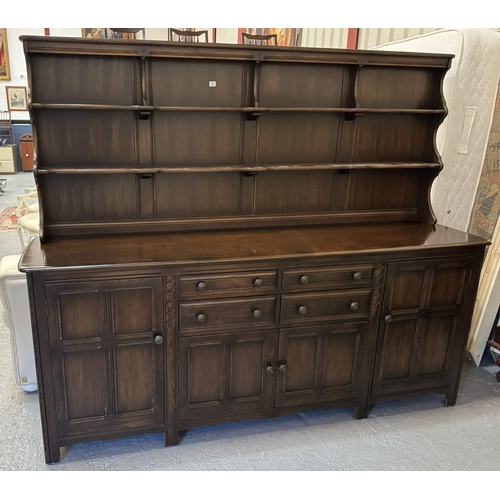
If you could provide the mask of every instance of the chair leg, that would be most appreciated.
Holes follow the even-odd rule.
[[[21,246],[21,249],[24,250],[25,246],[25,240],[24,240],[22,227],[18,225],[17,231]]]

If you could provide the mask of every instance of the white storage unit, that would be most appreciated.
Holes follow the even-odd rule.
[[[0,174],[13,174],[17,173],[17,146],[13,145],[8,145],[6,146],[0,146]]]

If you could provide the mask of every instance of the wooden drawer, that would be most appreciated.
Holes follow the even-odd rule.
[[[16,173],[17,171],[16,164],[14,161],[10,160],[0,160],[0,173]]]
[[[9,146],[0,146],[0,161],[14,161],[14,157],[16,153],[15,146],[11,145],[7,145]]]
[[[266,296],[262,297],[255,297],[243,299],[235,299],[189,302],[181,302],[179,305],[179,332],[184,332],[205,330],[214,328],[231,327],[259,328],[265,326],[274,325],[275,321],[276,300],[276,296]]]
[[[334,285],[359,284],[370,284],[372,280],[373,270],[374,266],[370,264],[364,264],[360,265],[338,266],[332,266],[316,268],[290,269],[283,270],[283,289],[300,287],[305,289],[319,285]]]
[[[277,271],[253,271],[251,272],[207,274],[194,276],[181,276],[179,279],[179,292],[180,296],[189,296],[220,295],[234,292],[236,293],[247,292],[254,293],[262,291],[272,291],[276,290],[277,282]]]
[[[281,324],[287,324],[304,323],[314,321],[332,321],[348,319],[366,319],[368,315],[370,302],[371,290],[369,289],[356,290],[294,294],[286,294],[282,296],[281,319]]]

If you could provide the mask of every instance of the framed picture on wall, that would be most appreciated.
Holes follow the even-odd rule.
[[[26,87],[22,87],[6,86],[7,102],[9,111],[28,111],[27,102],[27,98]]]
[[[0,80],[11,80],[10,72],[10,68],[8,51],[7,36],[7,32],[6,28],[0,28]]]
[[[131,39],[136,39],[135,32],[118,32],[111,28],[82,28],[82,37],[89,38],[108,38]],[[131,29],[132,31],[135,29]]]

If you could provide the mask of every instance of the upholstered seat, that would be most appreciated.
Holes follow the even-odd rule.
[[[22,249],[24,249],[27,243],[25,239],[25,235],[28,237],[28,242],[39,234],[39,228],[40,224],[39,219],[39,208],[37,190],[29,190],[24,194],[18,196],[18,206],[16,210],[16,214],[18,218],[18,234]]]
[[[18,270],[20,255],[10,255],[2,258],[0,262],[0,307],[2,318],[10,332],[11,355],[16,383],[22,387],[26,392],[37,391],[37,384],[29,304],[26,279],[26,275]]]

